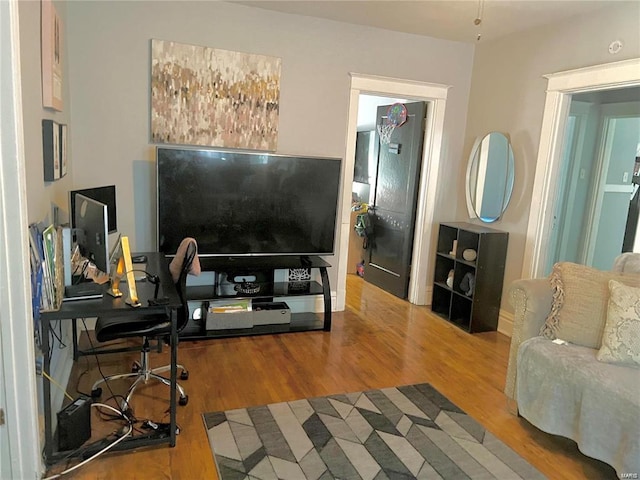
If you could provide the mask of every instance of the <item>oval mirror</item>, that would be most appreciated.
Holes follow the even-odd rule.
[[[514,158],[513,151],[507,136],[499,132],[490,132],[476,143],[471,154],[467,171],[467,203],[470,216],[479,218],[481,221],[489,223],[498,220],[505,210],[511,197],[514,180]]]

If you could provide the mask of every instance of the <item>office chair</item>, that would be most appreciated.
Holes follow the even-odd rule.
[[[170,380],[159,373],[170,371],[171,365],[154,368],[150,368],[149,361],[149,338],[166,338],[170,335],[171,327],[170,313],[155,313],[153,314],[141,314],[138,318],[111,316],[98,318],[95,327],[96,339],[101,342],[124,338],[141,337],[143,341],[140,362],[135,362],[131,373],[111,375],[96,381],[92,388],[92,397],[97,398],[101,396],[103,390],[97,386],[102,383],[125,378],[136,378],[127,393],[122,405],[123,410],[129,409],[130,400],[137,387],[141,384],[146,384],[150,379],[154,379],[168,386],[172,385]],[[186,284],[187,276],[197,255],[197,249],[195,241],[188,244],[178,278],[176,282],[176,288],[182,304],[177,311],[177,331],[181,331],[186,325],[189,318],[186,294]],[[179,394],[179,405],[188,405],[188,396],[182,386],[177,383],[176,388]],[[188,379],[188,372],[182,365],[178,364],[177,369],[181,370],[180,379],[184,380]]]

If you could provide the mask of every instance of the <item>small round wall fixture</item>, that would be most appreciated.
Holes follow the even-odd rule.
[[[622,49],[623,47],[623,43],[619,40],[615,40],[610,43],[610,44],[608,49],[610,54],[615,54],[619,53]]]

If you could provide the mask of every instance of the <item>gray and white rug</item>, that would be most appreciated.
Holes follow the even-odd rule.
[[[543,479],[542,474],[427,383],[317,398],[204,414],[204,423],[221,480],[251,479],[270,480],[280,479],[303,480],[355,479],[372,480],[395,479]]]

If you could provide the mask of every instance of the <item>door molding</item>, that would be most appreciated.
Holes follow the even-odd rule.
[[[424,305],[428,302],[427,287],[427,276],[431,266],[430,252],[431,248],[432,228],[435,211],[438,173],[441,160],[445,109],[448,90],[451,86],[385,77],[351,73],[351,81],[347,133],[344,160],[344,171],[342,193],[342,210],[339,244],[337,299],[336,310],[344,310],[346,302],[346,283],[351,201],[351,192],[355,159],[355,151],[359,94],[371,94],[389,97],[397,97],[428,102],[427,110],[420,183],[419,187],[408,299],[413,304]]]
[[[531,203],[522,268],[522,276],[526,278],[534,278],[543,276],[548,253],[546,247],[552,231],[555,198],[558,187],[557,179],[559,175],[565,129],[572,94],[576,93],[636,86],[640,85],[640,57],[628,60],[545,75],[548,81],[547,89]]]
[[[0,2],[0,100],[3,109],[0,119],[0,245],[0,299],[0,362],[4,375],[0,375],[0,406],[5,412],[5,424],[0,426],[0,478],[39,478],[44,470],[40,456],[41,448],[39,434],[35,363],[34,332],[31,307],[26,198],[26,174],[23,131],[18,6],[18,2]]]

